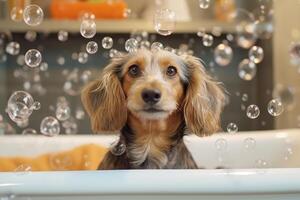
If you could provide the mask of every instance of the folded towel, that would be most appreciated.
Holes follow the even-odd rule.
[[[72,170],[96,170],[99,164],[102,160],[107,151],[107,148],[94,144],[87,144],[75,148],[69,151],[50,153],[44,154],[34,158],[28,157],[0,157],[0,171],[4,172],[11,171],[49,171]]]

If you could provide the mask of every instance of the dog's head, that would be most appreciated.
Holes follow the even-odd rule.
[[[142,120],[165,120],[173,113],[178,112],[182,113],[186,125],[190,132],[194,133],[201,136],[211,134],[219,129],[220,119],[220,115],[224,102],[224,94],[222,89],[218,83],[214,81],[205,71],[204,67],[198,59],[192,56],[178,56],[172,53],[162,50],[156,51],[140,50],[135,53],[125,55],[112,59],[111,63],[104,69],[100,78],[92,82],[83,89],[82,94],[82,101],[91,119],[92,128],[94,132],[111,131],[119,130],[126,124],[129,113]]]

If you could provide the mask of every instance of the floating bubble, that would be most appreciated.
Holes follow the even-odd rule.
[[[253,119],[257,118],[259,116],[260,112],[260,110],[258,106],[253,104],[251,105],[250,105],[247,107],[246,114],[248,118]]]
[[[22,20],[23,18],[23,9],[21,7],[15,6],[17,7],[13,7],[11,10],[10,15],[11,20],[16,21],[14,22],[18,22]]]
[[[34,101],[31,95],[28,93],[24,91],[15,91],[10,97],[7,104],[7,112],[11,120],[17,123],[21,123],[27,121],[28,121],[29,116],[32,114],[33,109]]]
[[[291,44],[289,52],[291,60],[290,58],[291,65],[292,64],[296,66],[299,66],[300,64],[300,42],[296,43],[293,43]]]
[[[37,5],[34,4],[26,6],[24,10],[23,15],[24,22],[28,25],[32,26],[36,26],[40,24],[43,20],[44,15],[43,10]]]
[[[88,60],[88,54],[85,52],[80,52],[78,55],[78,62],[82,64],[85,64]]]
[[[199,7],[202,9],[207,9],[210,5],[210,0],[199,0]]]
[[[280,100],[284,106],[285,107],[289,110],[293,108],[295,104],[295,93],[296,89],[295,88],[290,86],[276,85],[275,89],[273,91],[273,95],[272,93],[273,98],[277,98],[280,99]]]
[[[204,28],[202,27],[200,28],[198,28],[197,35],[199,37],[203,37],[204,36],[206,32]]]
[[[138,45],[138,41],[135,39],[132,38],[128,39],[125,43],[125,50],[130,53],[135,52],[137,51]]]
[[[162,50],[163,48],[163,44],[159,42],[153,42],[151,46],[151,50],[154,51]]]
[[[222,43],[215,48],[214,53],[214,58],[216,63],[221,66],[225,66],[229,64],[231,61],[233,56],[233,52],[231,47],[229,45]]]
[[[63,121],[62,125],[65,129],[65,134],[70,135],[72,135],[77,134],[78,130],[78,126],[75,119],[73,117],[69,117],[67,120]]]
[[[28,30],[30,31],[27,31],[25,35],[25,39],[31,42],[35,41],[37,36],[37,33],[34,31]]]
[[[41,103],[37,101],[35,101],[31,107],[31,109],[35,110],[39,110],[41,107]]]
[[[110,37],[104,37],[102,40],[102,46],[104,49],[108,49],[112,48],[113,44],[113,39]]]
[[[40,65],[40,70],[43,71],[47,71],[48,69],[48,63],[44,62],[43,61]]]
[[[251,80],[255,77],[257,69],[256,68],[256,64],[248,59],[245,59],[241,61],[238,67],[238,74],[240,78],[246,81],[250,81]]]
[[[215,143],[215,148],[219,151],[223,151],[227,149],[227,140],[223,139],[224,138],[220,138],[216,140]]]
[[[62,66],[63,65],[65,64],[65,58],[63,56],[59,56],[57,59],[57,63]]]
[[[119,141],[114,142],[111,144],[110,151],[113,155],[118,156],[122,155],[123,154],[126,152],[126,148],[127,148],[125,143],[123,141],[119,140]]]
[[[95,41],[91,41],[87,43],[86,47],[86,51],[90,54],[95,54],[98,50],[98,45]]]
[[[23,66],[25,63],[25,56],[23,55],[18,55],[18,56],[16,61],[18,65]]]
[[[227,40],[231,42],[234,41],[234,37],[233,34],[227,34],[226,37]]]
[[[244,102],[248,101],[248,96],[245,92],[242,96],[242,101],[244,101]]]
[[[37,135],[37,133],[35,129],[29,128],[27,128],[22,131],[22,135]]]
[[[57,35],[59,41],[63,42],[68,40],[68,35],[69,35],[67,31],[61,30],[60,30]]]
[[[96,34],[96,22],[95,24],[94,20],[84,20],[81,22],[80,31],[81,35],[85,38],[91,38],[95,36]]]
[[[80,107],[77,107],[75,111],[75,118],[79,120],[81,120],[85,118],[85,114],[84,110]]]
[[[118,50],[114,49],[110,49],[109,53],[109,57],[112,58],[113,58],[119,55],[120,54]]]
[[[212,35],[208,34],[204,34],[202,38],[203,45],[207,47],[208,47],[212,46],[214,39]]]
[[[282,114],[284,110],[284,107],[280,99],[272,99],[268,104],[268,105],[267,109],[269,114],[275,117],[276,117]]]
[[[140,42],[140,47],[142,48],[149,49],[151,44],[150,43],[149,41],[145,40],[144,40]]]
[[[56,114],[56,118],[60,121],[64,121],[68,119],[71,115],[71,110],[69,106],[70,105],[64,104],[60,104],[62,105],[57,106],[55,114]]]
[[[260,6],[252,12],[254,16],[255,20],[254,24],[253,25],[253,31],[256,36],[257,37],[261,39],[269,39],[271,38],[274,31],[273,18],[273,10],[267,9],[266,6]]]
[[[19,54],[20,50],[20,44],[17,42],[9,42],[6,47],[6,49],[5,49],[7,53],[11,55],[15,55]]]
[[[154,16],[154,28],[158,34],[165,36],[169,35],[174,31],[175,27],[175,12],[169,9],[157,9]]]
[[[262,48],[258,46],[252,46],[250,50],[249,51],[249,58],[252,62],[256,63],[256,64],[261,62],[262,61],[264,56],[264,52]]]
[[[43,135],[48,136],[54,136],[59,135],[60,131],[60,125],[57,119],[51,116],[48,116],[43,119],[40,125],[40,131]]]
[[[31,49],[27,51],[25,55],[25,61],[26,65],[33,68],[39,66],[42,60],[42,56],[40,52],[37,50],[35,49]]]
[[[244,144],[244,148],[248,150],[251,150],[255,148],[256,144],[256,143],[255,139],[251,138],[246,138],[243,143]]]
[[[238,126],[234,123],[229,123],[227,126],[227,132],[230,133],[236,133],[238,130]]]
[[[67,76],[66,81],[64,84],[63,89],[68,95],[73,96],[79,95],[81,91],[81,89],[90,79],[91,72],[90,74],[89,70],[82,72],[81,76],[80,77],[78,68],[73,69],[70,73],[66,74]]]

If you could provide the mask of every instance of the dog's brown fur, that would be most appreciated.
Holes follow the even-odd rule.
[[[220,85],[211,79],[198,59],[191,56],[184,56],[180,57],[173,54],[162,51],[154,53],[144,50],[134,54],[130,54],[113,59],[111,63],[104,70],[100,78],[94,81],[85,87],[82,92],[82,101],[91,119],[92,130],[97,133],[101,132],[121,130],[121,134],[119,144],[124,143],[127,147],[126,152],[118,156],[108,152],[98,169],[148,169],[171,168],[197,168],[195,162],[183,143],[183,137],[187,131],[195,134],[199,136],[205,136],[210,135],[220,129],[220,116],[224,102],[224,93]],[[163,116],[155,115],[148,117],[135,108],[143,108],[144,104],[140,96],[141,92],[144,88],[153,88],[158,89],[162,92],[161,107],[166,109]],[[163,74],[163,78],[144,77],[147,75],[145,71],[155,67],[152,60],[160,54],[165,55],[158,60],[155,66]],[[137,65],[143,73],[139,78],[131,77],[128,73],[128,69],[132,64]],[[166,77],[163,73],[169,65],[177,67],[178,74],[172,78]],[[150,64],[150,59],[146,59],[147,56],[152,59]],[[171,104],[175,106],[172,107],[168,106]]]

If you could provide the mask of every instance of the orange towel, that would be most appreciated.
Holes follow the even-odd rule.
[[[103,158],[107,151],[107,149],[103,147],[93,144],[87,144],[75,148],[71,150],[62,152],[44,154],[34,158],[26,157],[0,157],[0,171],[49,171],[72,170],[96,170],[99,164]]]

